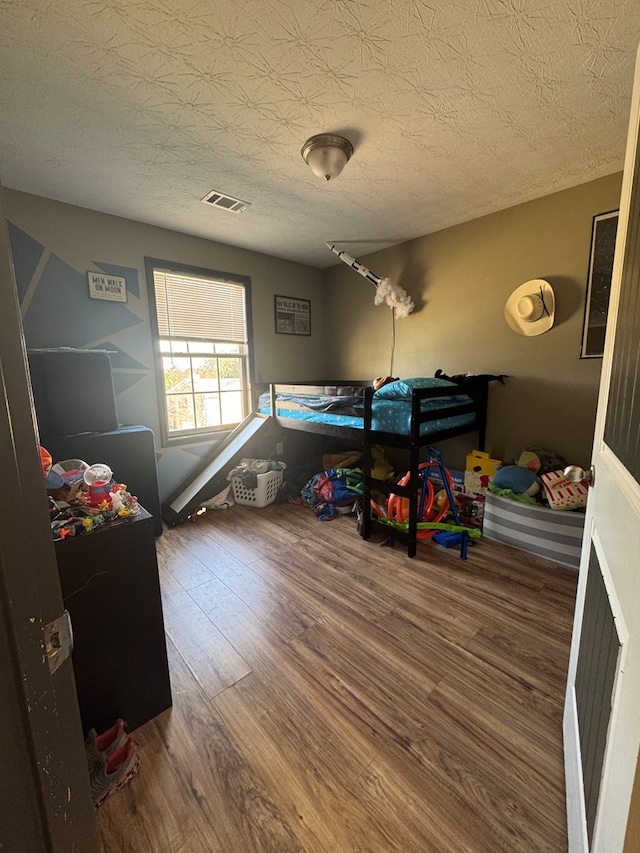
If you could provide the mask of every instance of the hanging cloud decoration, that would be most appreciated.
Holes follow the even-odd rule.
[[[381,278],[369,270],[345,252],[338,249],[335,244],[326,243],[327,247],[333,252],[345,263],[375,285],[376,289],[374,304],[378,305],[386,303],[394,310],[397,318],[407,317],[414,310],[415,305],[405,290],[399,285],[393,282],[388,278]]]
[[[393,282],[388,278],[383,278],[377,287],[374,299],[374,304],[379,305],[386,302],[395,312],[397,318],[405,318],[414,310],[415,305],[406,292],[401,286]]]

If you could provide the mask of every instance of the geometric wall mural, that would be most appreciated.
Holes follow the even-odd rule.
[[[86,270],[80,272],[53,253],[49,255],[29,301],[24,305],[25,297],[33,285],[32,280],[45,251],[45,247],[10,221],[8,227],[18,293],[23,312],[23,324],[27,347],[32,348],[70,347],[79,348],[92,346],[96,341],[144,322],[123,303],[89,298]],[[128,292],[138,298],[140,293],[137,269],[104,263],[98,265],[103,272],[125,278]],[[146,368],[136,362],[135,367]]]
[[[115,395],[117,396],[145,378],[143,374],[128,373],[124,373],[114,370],[112,373],[112,377]]]
[[[19,301],[22,302],[45,248],[33,238],[10,222],[8,224],[9,235],[12,251],[14,269]]]
[[[148,386],[154,367],[139,360],[140,353],[151,353],[150,332],[145,321],[129,307],[128,303],[89,298],[87,270],[98,271],[125,279],[127,296],[132,306],[139,307],[141,283],[139,269],[101,261],[87,260],[86,267],[80,271],[10,221],[8,227],[26,345],[28,349],[67,347],[77,349],[108,351],[112,369],[113,387],[128,423],[143,424],[155,429],[155,384]],[[161,492],[168,493],[182,483],[193,467],[193,460],[206,458],[211,452],[211,440],[178,448],[156,449],[157,461],[163,460]],[[143,381],[142,390],[120,396]],[[122,347],[130,345],[137,358]]]
[[[117,396],[147,377],[151,367],[143,364],[110,340],[104,342],[104,337],[137,326],[142,327],[143,321],[124,303],[89,298],[87,274],[77,270],[53,253],[49,254],[37,281],[32,280],[47,250],[44,246],[14,224],[8,222],[9,232],[18,293],[23,313],[23,327],[28,349],[67,347],[81,349],[107,350],[110,354],[114,391]],[[103,262],[92,262],[91,266],[107,274],[125,278],[128,296],[140,299],[140,283],[137,269]]]
[[[102,271],[106,274],[125,278],[128,293],[132,294],[138,298],[140,297],[138,274],[138,270],[134,268],[94,261],[93,263]]]
[[[110,361],[114,369],[135,370],[143,370],[148,372],[148,367],[125,352],[119,347],[111,341],[106,341],[91,347],[91,349],[108,351],[110,356]]]
[[[26,341],[30,348],[64,347],[83,348],[97,340],[143,322],[141,319],[127,308],[126,304],[88,298],[87,276],[85,272],[80,273],[52,253],[48,259],[23,320]]]

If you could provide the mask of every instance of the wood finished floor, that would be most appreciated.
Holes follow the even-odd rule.
[[[321,523],[304,508],[285,504],[259,509],[236,506],[166,531],[157,541],[174,707],[136,731],[141,759],[139,774],[98,809],[104,852],[205,853],[479,853],[562,853],[567,849],[561,723],[576,582],[575,572],[485,539],[471,547],[467,561],[433,543],[420,543],[417,558],[410,560],[401,546],[390,548],[358,538],[353,518]]]

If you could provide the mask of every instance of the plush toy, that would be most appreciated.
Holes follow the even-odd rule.
[[[381,376],[373,379],[373,387],[375,392],[384,386],[392,382],[397,381],[398,377],[386,376]]]
[[[386,457],[383,448],[379,445],[373,445],[371,449],[372,455],[372,465],[371,476],[376,479],[385,480],[389,480],[393,478],[394,474],[394,468]]]
[[[526,468],[541,476],[546,473],[560,469],[564,469],[568,464],[565,459],[554,451],[549,449],[537,446],[533,446],[528,448],[523,449],[515,461],[515,464],[521,467]]]
[[[517,494],[524,494],[532,497],[540,491],[540,481],[537,475],[532,471],[527,468],[516,465],[509,465],[498,468],[496,472],[491,479],[493,486],[499,489],[507,489]]]

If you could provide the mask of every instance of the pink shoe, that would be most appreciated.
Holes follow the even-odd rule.
[[[121,746],[126,742],[128,736],[126,730],[126,722],[122,719],[118,719],[114,725],[101,734],[97,734],[95,729],[90,730],[85,741],[88,762],[90,771],[100,761],[103,756],[107,758]]]
[[[137,773],[139,766],[139,757],[137,751],[137,744],[130,736],[124,744],[117,749],[106,759],[103,754],[101,761],[95,765],[90,775],[91,790],[94,803],[97,808],[109,796],[123,786]]]

